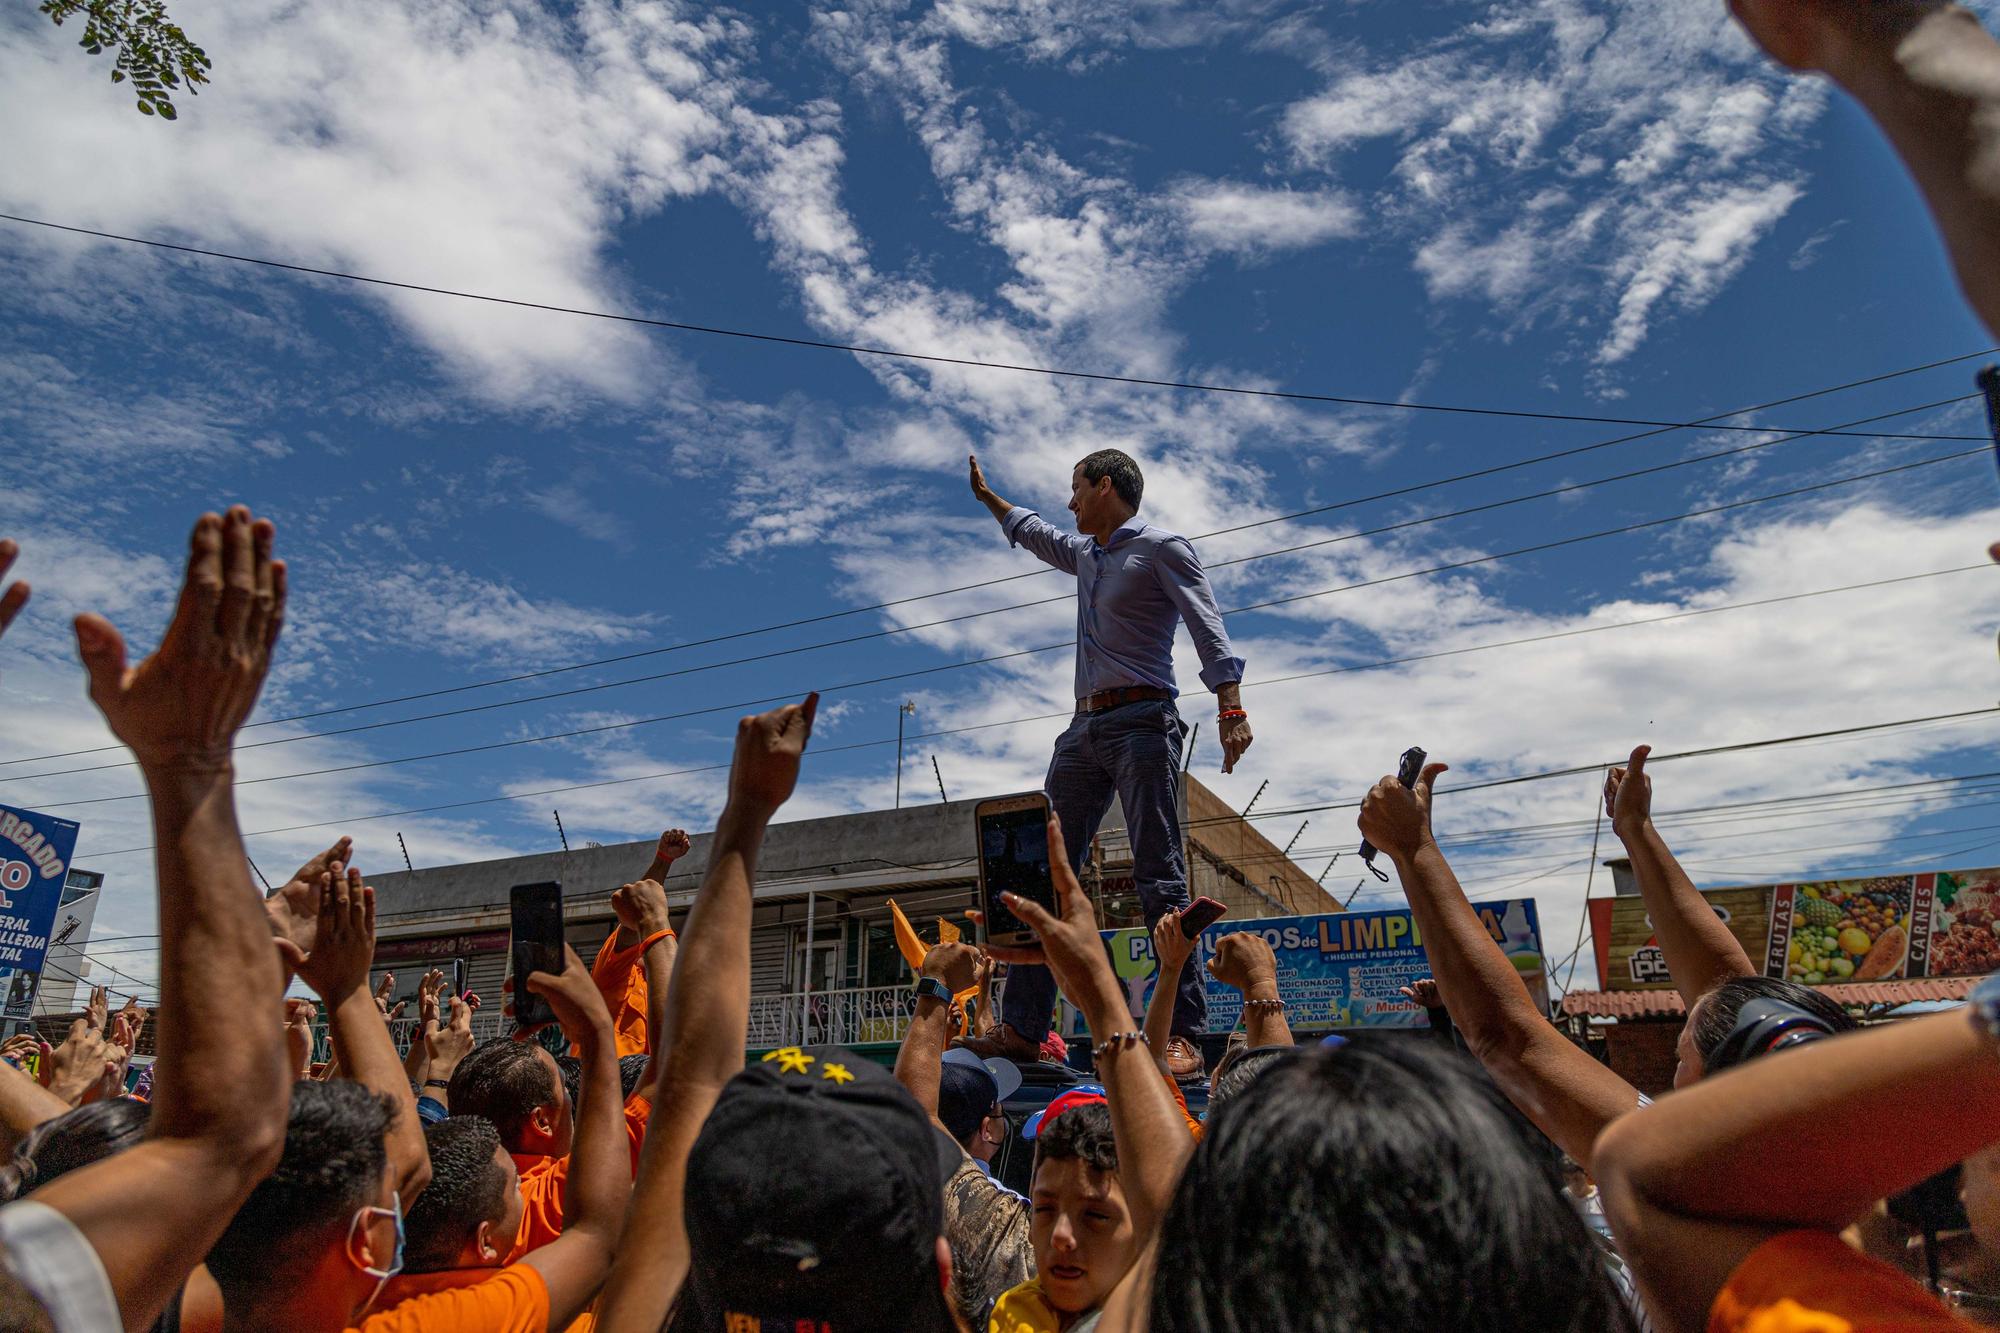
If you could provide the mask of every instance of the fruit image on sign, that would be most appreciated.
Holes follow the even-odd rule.
[[[1785,978],[1813,986],[1833,982],[1881,980],[1903,976],[1909,952],[1909,936],[1915,877],[1902,876],[1798,884],[1793,899],[1792,933],[1787,948]]]

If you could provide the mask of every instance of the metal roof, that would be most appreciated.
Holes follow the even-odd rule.
[[[1839,984],[1819,986],[1814,989],[1843,1005],[1896,1005],[1924,1001],[1962,1001],[1981,977],[1956,977]],[[1571,991],[1560,1002],[1563,1014],[1574,1017],[1611,1018],[1681,1017],[1687,1012],[1679,994],[1671,989],[1636,991]]]

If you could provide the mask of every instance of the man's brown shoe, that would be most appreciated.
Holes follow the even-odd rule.
[[[1165,1062],[1172,1077],[1178,1082],[1200,1077],[1204,1072],[1204,1060],[1199,1048],[1182,1035],[1169,1038],[1165,1052]]]
[[[1037,1064],[1040,1059],[1040,1047],[1029,1041],[1005,1023],[998,1023],[985,1036],[960,1038],[953,1043],[955,1047],[968,1050],[982,1059],[1003,1058],[1019,1064]]]

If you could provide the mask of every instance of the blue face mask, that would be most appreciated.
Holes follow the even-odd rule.
[[[403,1212],[401,1208],[399,1192],[392,1192],[392,1207],[368,1206],[358,1209],[351,1220],[348,1241],[351,1249],[357,1231],[373,1216],[386,1215],[392,1219],[395,1238],[395,1245],[392,1265],[386,1269],[363,1267],[361,1271],[377,1279],[376,1286],[356,1317],[372,1307],[389,1279],[399,1274],[404,1266],[406,1237]]]

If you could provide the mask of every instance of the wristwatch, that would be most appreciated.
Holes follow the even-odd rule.
[[[425,1080],[422,1086],[426,1088],[430,1088],[434,1087],[448,1090],[449,1084],[448,1080],[431,1078]]]
[[[913,988],[917,998],[928,996],[948,1005],[954,1002],[955,997],[948,987],[939,979],[932,977],[920,977]]]

